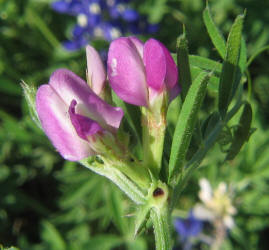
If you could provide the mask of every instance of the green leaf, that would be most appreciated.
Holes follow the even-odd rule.
[[[129,240],[127,243],[127,249],[130,250],[147,250],[148,248],[147,249],[146,239],[143,238],[139,238],[134,240]]]
[[[42,129],[41,125],[36,109],[35,101],[36,95],[36,88],[27,84],[23,81],[21,82],[21,86],[23,89],[24,95],[27,103],[28,105],[30,115],[32,119],[39,128]]]
[[[225,61],[224,61],[222,70],[220,78],[219,91],[219,111],[223,119],[225,117],[231,98],[233,92],[234,86],[236,82],[236,77],[239,69],[238,64],[240,52],[242,28],[243,28],[244,15],[239,15],[233,24],[229,34],[226,49]]]
[[[212,75],[209,80],[208,85],[208,90],[215,93],[218,93],[219,82],[219,78],[213,75],[215,74],[213,72]],[[201,68],[194,66],[191,65],[191,71],[192,79],[195,79],[198,75],[204,71],[204,70],[201,69]]]
[[[189,88],[192,82],[191,77],[189,61],[188,50],[188,42],[186,38],[185,32],[180,36],[178,37],[177,42],[177,63],[179,76],[179,80],[178,80],[182,88],[181,94],[182,100],[183,102],[187,94]]]
[[[18,83],[15,83],[9,79],[4,77],[0,76],[0,93],[5,94],[6,94],[14,96],[19,96],[21,95],[21,91],[20,87]]]
[[[43,243],[47,243],[49,245],[49,249],[56,250],[64,250],[66,249],[66,245],[62,237],[59,232],[54,226],[53,224],[52,224],[48,221],[43,221],[42,224],[42,231],[41,235]]]
[[[90,178],[88,175],[88,178],[77,185],[73,185],[71,190],[65,191],[65,193],[60,200],[60,205],[62,208],[66,208],[71,207],[75,204],[78,204],[83,201],[83,199],[86,195],[90,193],[93,188],[95,188],[99,180],[97,179],[92,179],[90,182]]]
[[[232,160],[239,152],[244,143],[248,140],[251,133],[252,110],[249,103],[246,103],[244,107],[244,109],[242,115],[241,115],[239,123],[234,135],[233,141],[228,151],[228,153],[226,157],[226,160]]]
[[[189,145],[193,132],[198,113],[205,95],[207,88],[207,84],[210,78],[211,73],[201,72],[194,81],[189,90],[179,116],[174,134],[172,144],[169,165],[169,184],[173,186],[176,185],[183,166],[184,161]]]
[[[219,114],[217,113],[219,112],[215,112],[211,114],[207,117],[207,118],[202,125],[202,132],[204,139],[206,139],[215,127],[218,122],[219,122],[220,118]]]
[[[222,64],[216,61],[203,57],[195,55],[189,55],[189,58],[191,66],[195,66],[205,70],[212,71],[214,71],[214,74],[220,75],[222,68]]]
[[[146,204],[139,207],[137,212],[136,214],[135,225],[134,236],[136,237],[138,233],[142,227],[145,223],[150,210],[150,206],[146,203]]]
[[[203,13],[203,19],[207,30],[212,42],[220,55],[224,60],[226,48],[225,43],[223,36],[220,31],[219,31],[212,18],[208,5],[207,5]]]
[[[189,55],[190,66],[192,79],[195,79],[201,72],[205,70],[208,71],[213,71],[213,74],[209,80],[208,86],[208,90],[211,92],[217,93],[218,92],[219,84],[219,77],[221,73],[222,68],[222,64],[216,61],[203,57],[195,55]]]
[[[247,50],[246,43],[244,38],[242,38],[241,41],[241,48],[240,52],[239,63],[238,62],[242,75],[246,69],[247,65]]]
[[[112,235],[107,234],[103,235],[99,235],[95,237],[90,239],[90,240],[87,244],[87,248],[84,249],[105,250],[118,249],[115,247],[117,247],[123,243],[123,239],[115,235]]]
[[[126,222],[124,218],[124,212],[122,198],[118,190],[116,190],[113,188],[112,187],[110,193],[109,191],[109,196],[108,198],[109,202],[110,214],[112,217],[114,223],[122,235],[126,235],[128,232],[128,228],[126,224]]]
[[[13,247],[14,246],[8,247],[6,248],[1,245],[0,246],[0,250],[19,250],[19,248]]]
[[[152,8],[152,5],[150,6],[149,7],[151,11],[149,11],[149,21],[152,23],[158,23],[162,20],[164,13],[165,15],[166,7],[166,0],[155,0],[154,3],[154,8]]]

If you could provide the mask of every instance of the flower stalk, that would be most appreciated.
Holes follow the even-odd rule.
[[[142,116],[143,138],[143,145],[144,165],[150,169],[154,176],[158,176],[161,168],[162,162],[163,149],[164,141],[166,126],[166,114],[165,109],[161,108],[156,112],[142,107]]]
[[[154,230],[155,238],[156,250],[172,250],[171,237],[171,219],[169,211],[168,206],[169,191],[167,185],[159,181],[152,186],[149,192],[149,203],[151,206],[150,217],[152,221]]]

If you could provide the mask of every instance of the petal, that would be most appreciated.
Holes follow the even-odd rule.
[[[59,12],[61,13],[65,13],[69,11],[70,7],[70,3],[67,2],[63,0],[61,0],[59,1],[53,2],[52,5],[51,5],[54,10]]]
[[[51,86],[46,84],[47,85],[43,85],[38,89],[36,97],[36,104],[37,112],[43,128],[46,134],[52,142],[54,146],[65,159],[72,161],[78,161],[89,156],[94,154],[87,142],[78,137],[76,132],[70,120],[68,113],[68,107],[58,94],[54,90]]]
[[[118,128],[121,122],[123,115],[122,109],[113,107],[105,102],[95,94],[93,92],[86,83],[86,82],[72,72],[64,69],[61,69],[54,72],[50,79],[49,84],[55,91],[64,101],[68,108],[74,98],[77,102],[76,110],[78,114],[88,117],[96,121],[105,129],[111,130],[113,131]]]
[[[184,219],[179,218],[174,221],[174,226],[177,232],[181,237],[185,238],[189,236],[188,231],[188,230],[185,225],[184,220]]]
[[[206,207],[200,204],[198,204],[194,206],[193,210],[193,214],[197,219],[204,220],[213,221],[215,219],[215,215],[213,211],[210,210]]]
[[[177,84],[169,91],[169,102],[170,102],[178,96],[181,90],[180,86]]]
[[[154,39],[150,39],[145,43],[144,47],[143,60],[145,65],[146,71],[146,77],[148,86],[149,86],[157,91],[162,91],[164,86],[164,82],[166,75],[166,60],[164,52],[160,42]]]
[[[225,216],[224,216],[223,220],[224,224],[228,229],[232,229],[234,226],[235,225],[233,217],[232,217],[228,215],[227,215]]]
[[[167,86],[167,88],[171,90],[177,83],[178,79],[178,73],[177,66],[175,62],[167,48],[161,43],[160,44],[161,46],[165,55],[166,63],[166,71],[165,82]]]
[[[199,197],[201,201],[202,201],[206,204],[212,200],[212,196],[214,194],[212,194],[213,192],[210,184],[208,180],[204,178],[203,178],[199,180],[200,189],[199,193]]]
[[[54,90],[62,99],[69,108],[69,105],[73,99],[77,100],[78,104],[85,103],[87,103],[88,97],[91,93],[94,93],[92,91],[86,83],[86,82],[72,72],[68,70],[64,69],[59,69],[54,72],[51,76],[49,82],[49,84]]]
[[[135,43],[131,39],[127,38],[120,38],[113,41],[110,46],[108,54],[108,77],[112,88],[120,98],[129,103],[140,106],[147,106],[147,89],[144,68],[143,62]]]
[[[101,131],[102,131],[102,129],[98,123],[91,119],[87,117],[77,114],[76,115],[75,108],[75,107],[77,103],[75,100],[72,100],[72,101],[69,108],[69,113],[71,121],[78,135],[78,136],[87,141],[89,136],[93,135]]]
[[[144,46],[143,42],[139,39],[133,36],[129,37],[129,38],[135,46],[141,58],[143,58],[143,54]]]
[[[105,82],[106,78],[106,74],[104,66],[102,60],[99,55],[97,51],[91,46],[88,45],[86,48],[87,66],[87,71],[88,79],[90,82],[91,89],[98,95],[100,94],[104,87]]]
[[[124,10],[122,14],[122,18],[127,21],[134,21],[138,19],[139,18],[139,14],[137,13],[138,12],[132,9],[128,8]]]
[[[88,105],[92,107],[91,108],[92,112],[94,112],[96,118],[95,120],[99,123],[105,128],[113,132],[114,130],[119,128],[121,121],[123,117],[124,113],[122,109],[118,107],[113,107],[108,104],[97,96],[95,95],[89,95],[88,101]]]

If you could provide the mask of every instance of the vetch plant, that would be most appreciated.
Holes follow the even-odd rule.
[[[224,152],[226,160],[233,160],[251,134],[252,109],[249,103],[245,100],[243,86],[247,64],[246,47],[242,34],[244,15],[239,15],[232,26],[226,42],[214,23],[207,6],[204,12],[204,20],[208,33],[223,63],[188,53],[188,43],[185,32],[177,40],[177,54],[171,54],[162,43],[154,39],[150,39],[144,43],[134,37],[121,37],[111,42],[108,54],[108,77],[106,77],[105,69],[97,52],[91,47],[87,47],[87,83],[69,70],[61,69],[53,73],[48,84],[42,85],[37,91],[23,83],[26,98],[35,121],[42,127],[54,146],[65,159],[78,162],[93,171],[110,179],[135,203],[137,208],[134,235],[138,234],[146,226],[149,219],[153,225],[157,249],[167,250],[172,249],[171,232],[171,213],[178,204],[181,192],[188,185],[188,181],[216,142],[225,141],[228,149]],[[175,126],[167,128],[170,124],[167,115],[169,104],[176,98],[176,109],[179,114]],[[209,105],[210,113],[202,113],[201,109],[207,94],[216,99],[216,105]],[[226,132],[231,129],[230,120],[234,117],[238,120],[238,124],[228,138]],[[142,136],[142,143],[138,143],[135,147],[130,143],[132,134],[136,136],[138,142]],[[128,123],[130,131],[124,131],[122,120]],[[111,95],[111,88],[116,94]],[[141,124],[137,123],[141,117]],[[139,131],[142,126],[142,135]]]

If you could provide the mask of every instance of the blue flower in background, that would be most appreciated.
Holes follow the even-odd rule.
[[[203,225],[202,221],[194,217],[193,213],[191,211],[186,219],[178,218],[174,221],[174,225],[177,232],[181,237],[181,238],[185,239],[189,237],[194,237],[196,236],[202,231]]]
[[[174,221],[174,225],[177,232],[180,235],[184,250],[188,250],[192,248],[192,240],[191,242],[192,237],[195,237],[199,235],[203,228],[203,224],[201,220],[197,219],[193,214],[191,210],[187,218],[186,219],[178,218]]]
[[[143,34],[156,32],[158,28],[157,25],[149,24],[145,17],[140,16],[136,11],[128,6],[129,0],[60,0],[52,3],[52,7],[55,11],[77,17],[77,23],[73,29],[71,40],[64,42],[64,47],[69,50],[76,50],[84,46],[89,43],[89,41],[95,38],[103,39],[109,41],[117,38],[127,33],[136,34]]]

